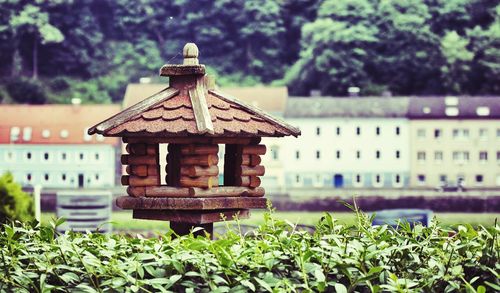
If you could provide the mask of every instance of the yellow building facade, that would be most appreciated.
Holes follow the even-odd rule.
[[[410,187],[438,188],[445,186],[463,186],[463,188],[500,188],[500,118],[497,109],[500,101],[496,102],[493,98],[471,98],[467,101],[462,98],[431,98],[427,99],[418,99],[410,108],[410,149],[412,154],[410,160]]]

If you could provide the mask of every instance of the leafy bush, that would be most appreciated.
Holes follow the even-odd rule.
[[[7,82],[6,87],[7,91],[12,99],[18,103],[35,104],[44,104],[47,100],[47,96],[43,87],[39,82],[34,80],[23,78],[17,78],[11,80]]]
[[[0,292],[15,288],[23,292],[44,292],[52,290],[93,292],[97,291],[228,292],[266,291],[343,292],[448,292],[453,291],[484,292],[486,288],[500,290],[498,279],[499,261],[499,226],[475,228],[461,225],[452,230],[441,228],[434,222],[429,228],[416,225],[413,229],[402,223],[398,230],[387,226],[372,227],[367,216],[358,213],[358,224],[349,227],[339,224],[327,213],[318,224],[315,234],[297,230],[293,224],[273,219],[272,215],[266,214],[264,224],[250,234],[242,236],[236,228],[214,241],[198,236],[189,235],[173,239],[170,233],[152,239],[134,238],[118,235],[84,234],[68,233],[56,237],[54,227],[37,227],[6,225],[0,235]]]
[[[0,176],[0,223],[5,223],[9,221],[19,221],[26,222],[34,219],[33,201],[30,195],[22,191],[21,187],[18,183],[14,182],[14,178],[10,172]]]

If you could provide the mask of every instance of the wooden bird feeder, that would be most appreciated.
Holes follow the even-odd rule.
[[[132,209],[134,218],[170,221],[171,228],[179,235],[187,234],[192,227],[202,227],[210,234],[213,230],[213,222],[221,221],[221,214],[227,219],[249,217],[249,208],[266,208],[266,201],[259,176],[263,176],[266,170],[261,164],[261,156],[266,153],[266,146],[260,143],[262,137],[281,137],[290,135],[299,136],[301,131],[258,109],[216,90],[213,82],[205,74],[205,66],[198,63],[198,48],[194,43],[187,43],[183,49],[184,63],[179,65],[165,64],[160,71],[160,75],[169,77],[169,87],[126,109],[89,129],[88,133],[122,137],[128,154],[122,154],[121,161],[128,175],[122,177],[122,184],[127,186],[128,195],[117,198],[117,206],[123,209]],[[161,171],[160,144],[168,144],[165,168],[166,174],[165,185],[161,179]],[[223,185],[219,186],[219,144],[225,144]]]

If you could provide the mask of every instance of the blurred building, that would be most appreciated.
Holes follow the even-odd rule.
[[[120,105],[80,105],[76,100],[74,105],[0,105],[0,172],[12,171],[16,180],[26,186],[39,184],[49,188],[108,187],[115,185],[116,171],[116,159],[118,140],[113,138],[93,137],[87,135],[87,128],[95,123],[120,111]]]
[[[411,99],[408,115],[410,119],[411,175],[411,187],[463,186],[467,188],[473,188],[496,187],[500,186],[500,99],[491,97],[439,97],[419,98]]]
[[[302,134],[298,139],[282,139],[281,159],[284,167],[287,187],[356,188],[402,188],[409,184],[410,170],[409,123],[407,117],[409,98],[345,98],[291,97],[288,101],[285,113],[287,122],[301,129]]]
[[[286,87],[276,87],[257,86],[253,87],[221,87],[220,91],[235,97],[246,103],[260,108],[276,117],[283,117],[288,97],[288,91]],[[281,159],[280,150],[281,139],[273,138],[263,138],[262,142],[268,146],[268,152],[263,158],[263,163],[266,167],[266,174],[262,178],[262,185],[268,192],[275,193],[280,193],[284,192],[285,183],[284,176],[283,160]],[[160,91],[167,87],[169,84],[134,83],[127,86],[123,101],[123,108],[127,108]],[[223,171],[224,157],[224,150],[222,144],[219,153],[219,168]],[[160,149],[160,158],[165,158],[166,152],[166,146]],[[221,181],[224,174],[220,174]],[[161,171],[164,172],[164,167]],[[163,174],[162,178],[166,177]]]

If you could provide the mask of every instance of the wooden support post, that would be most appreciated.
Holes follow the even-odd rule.
[[[194,233],[192,233],[196,236],[205,236],[205,232],[209,234],[210,234],[210,239],[213,239],[213,223],[201,224],[194,224],[178,222],[170,222],[170,227],[173,231],[176,234],[180,236],[187,235],[193,230],[193,229],[199,227],[204,229],[202,230],[197,231]]]

